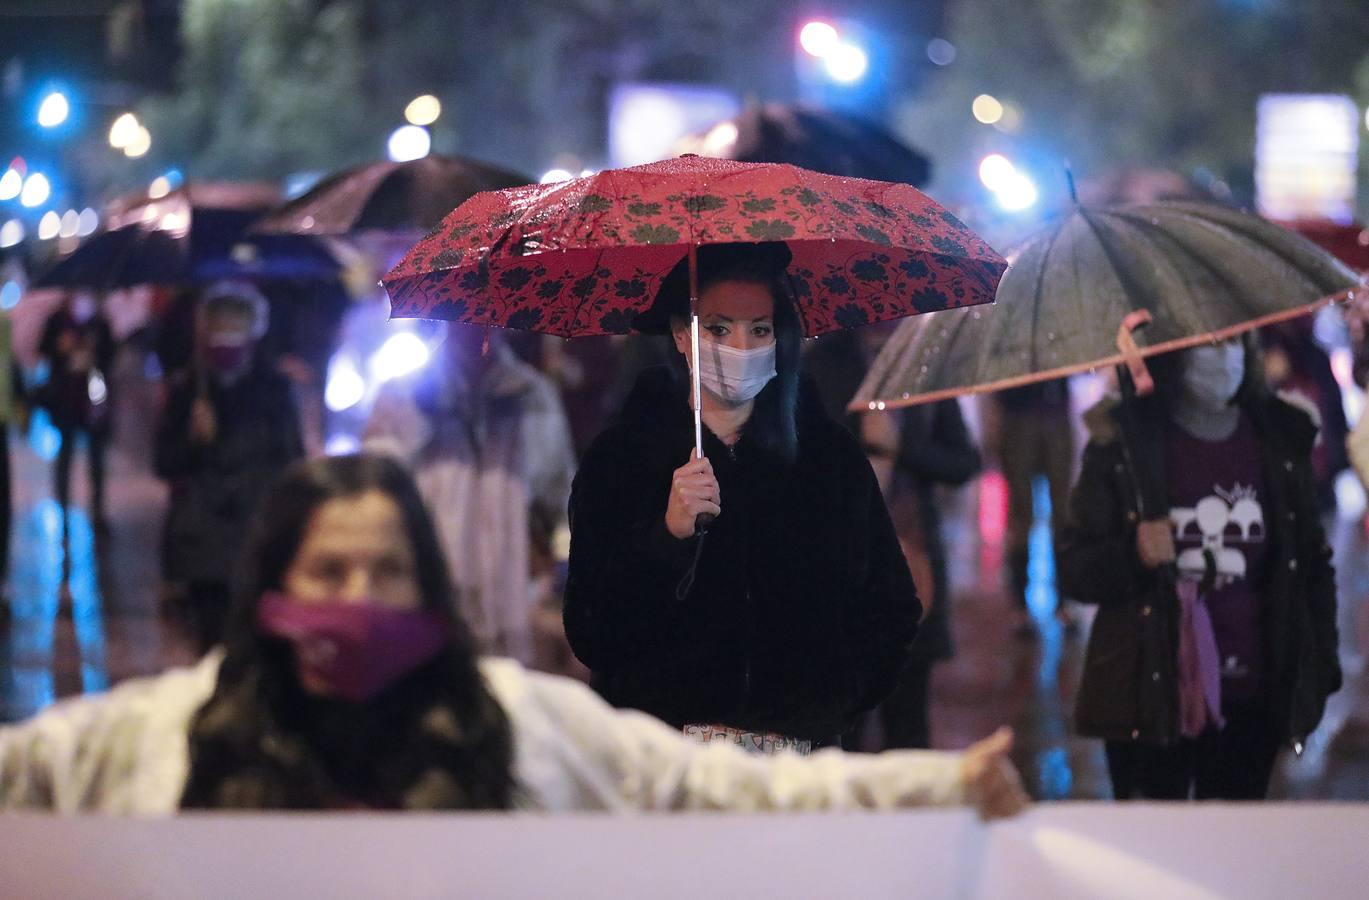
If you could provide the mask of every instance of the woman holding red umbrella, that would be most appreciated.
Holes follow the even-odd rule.
[[[702,741],[722,740],[765,752],[790,749],[802,752],[831,741],[890,691],[906,659],[922,609],[877,483],[858,441],[823,412],[818,396],[799,378],[800,327],[786,270],[791,252],[782,243],[707,245],[698,250],[699,313],[704,334],[699,355],[705,458],[696,455],[688,376],[690,293],[685,262],[665,279],[653,307],[636,321],[638,331],[671,331],[684,365],[644,371],[615,423],[588,450],[574,485],[570,507],[572,540],[565,612],[567,636],[600,692],[615,705],[645,710]]]

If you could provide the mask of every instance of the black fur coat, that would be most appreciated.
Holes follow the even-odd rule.
[[[855,438],[824,414],[809,384],[799,391],[797,460],[788,464],[745,432],[731,451],[706,430],[704,447],[720,483],[722,513],[703,539],[695,583],[681,603],[676,590],[698,552],[699,537],[678,541],[665,528],[664,517],[673,471],[690,459],[694,428],[683,381],[665,368],[643,372],[617,423],[598,437],[585,456],[572,490],[570,573],[565,595],[565,630],[576,655],[592,670],[595,687],[613,704],[645,711],[673,724],[723,724],[824,741],[848,729],[861,712],[874,706],[891,690],[907,657],[922,608],[872,471]]]

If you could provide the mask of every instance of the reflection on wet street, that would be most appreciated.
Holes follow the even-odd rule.
[[[65,518],[50,494],[51,435],[35,434],[22,443],[14,438],[15,510],[14,556],[9,588],[13,619],[0,641],[0,720],[20,719],[64,696],[105,689],[120,680],[193,660],[190,647],[158,610],[158,548],[165,491],[145,467],[137,416],[111,451],[109,497],[110,536],[96,537],[86,514],[83,470],[78,462],[74,507]],[[1054,618],[1053,570],[1046,521],[1050,508],[1040,491],[1028,598],[1039,629],[1034,640],[1016,635],[1013,605],[1000,583],[1001,548],[982,535],[996,531],[980,509],[980,493],[997,489],[991,480],[949,497],[946,538],[950,551],[957,658],[937,668],[933,683],[933,738],[938,747],[962,747],[1006,721],[1017,730],[1016,758],[1033,794],[1042,799],[1104,798],[1110,795],[1100,743],[1072,735],[1071,712],[1091,612],[1083,607],[1071,608],[1081,627],[1072,635]],[[1369,635],[1369,548],[1358,518],[1329,519],[1341,589],[1341,630],[1347,685],[1332,701],[1326,719],[1300,759],[1288,754],[1271,790],[1275,798],[1369,800],[1369,692],[1365,685],[1364,652]]]

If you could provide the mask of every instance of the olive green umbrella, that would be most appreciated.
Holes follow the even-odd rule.
[[[1253,215],[1215,204],[1178,201],[1092,209],[1079,206],[1057,223],[1030,238],[1011,253],[993,305],[938,312],[906,320],[890,338],[850,405],[852,410],[894,408],[970,393],[991,392],[1124,363],[1144,378],[1141,358],[1227,337],[1310,312],[1334,300],[1344,299],[1362,283],[1353,271],[1303,237]]]

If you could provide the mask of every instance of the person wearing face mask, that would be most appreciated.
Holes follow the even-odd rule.
[[[193,363],[170,376],[164,410],[157,430],[154,466],[158,476],[170,483],[170,496],[163,538],[162,561],[165,604],[184,618],[195,641],[204,649],[218,641],[228,605],[233,564],[251,514],[267,485],[292,461],[303,454],[302,436],[290,386],[286,379],[259,357],[257,343],[266,330],[269,311],[266,299],[249,283],[224,282],[209,287],[201,297],[196,322],[196,345]]]
[[[255,520],[225,641],[195,666],[121,684],[107,695],[66,700],[26,723],[0,729],[0,808],[161,815],[183,810],[535,810],[560,811],[892,809],[902,807],[972,805],[987,819],[1017,814],[1029,802],[1007,754],[1013,735],[1005,729],[959,753],[909,752],[848,756],[833,750],[814,760],[756,758],[730,746],[703,747],[639,712],[614,710],[578,681],[527,671],[514,660],[477,657],[472,636],[459,616],[438,536],[413,480],[397,462],[382,456],[350,456],[298,462],[274,486]]]
[[[78,443],[85,441],[91,489],[90,518],[97,535],[108,531],[105,509],[105,454],[111,430],[111,373],[117,348],[110,327],[94,295],[84,291],[70,293],[44,323],[38,346],[39,357],[47,368],[47,380],[35,393],[35,403],[45,408],[62,437],[54,470],[56,496],[65,513],[69,508],[72,464]]]
[[[1061,590],[1097,607],[1077,700],[1076,723],[1081,733],[1103,739],[1116,798],[1263,800],[1281,747],[1301,748],[1322,717],[1327,698],[1341,686],[1336,620],[1336,590],[1329,548],[1320,521],[1311,455],[1318,427],[1309,412],[1267,392],[1253,339],[1247,337],[1169,354],[1149,361],[1156,388],[1150,397],[1105,401],[1085,416],[1092,437],[1070,502],[1059,555]]]
[[[592,683],[613,705],[649,711],[699,740],[734,742],[762,751],[810,749],[833,741],[890,692],[907,660],[922,608],[873,471],[856,437],[826,415],[813,385],[800,383],[800,328],[785,273],[790,251],[782,244],[702,246],[698,252],[698,286],[702,333],[700,359],[705,459],[696,458],[687,362],[690,358],[688,271],[684,262],[665,278],[652,308],[636,322],[639,332],[670,331],[684,365],[644,371],[614,424],[587,451],[573,485],[570,507],[571,545],[563,618],[571,648],[592,673]]]

